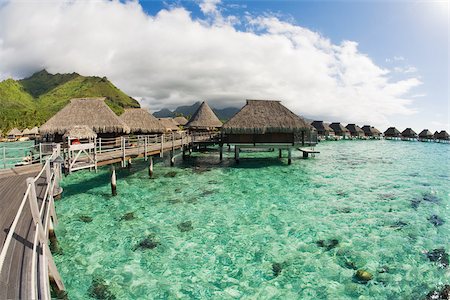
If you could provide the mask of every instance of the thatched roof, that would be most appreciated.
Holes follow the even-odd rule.
[[[161,123],[164,128],[166,132],[177,131],[181,130],[180,129],[177,124],[174,120],[173,118],[158,118],[159,122]]]
[[[125,111],[119,118],[127,124],[130,129],[131,133],[163,133],[165,130],[164,126],[162,125],[160,121],[146,110],[141,108],[133,108],[129,109],[125,109]]]
[[[427,129],[422,130],[419,134],[419,137],[422,138],[427,138],[429,139],[433,138],[433,133]]]
[[[22,131],[22,135],[29,135],[30,133],[30,129],[26,128]]]
[[[311,127],[312,126],[320,133],[328,134],[330,133],[334,134],[334,133],[333,129],[328,125],[330,124],[325,123],[322,121],[314,121],[311,123]]]
[[[21,136],[22,134],[22,133],[19,129],[15,128],[14,128],[10,130],[7,135],[10,136]]]
[[[330,124],[330,126],[337,135],[349,135],[350,133],[350,131],[338,122],[334,122]]]
[[[58,112],[43,125],[41,126],[40,131],[42,135],[63,134],[68,130],[74,126],[83,125],[89,126],[95,133],[129,133],[130,129],[104,102],[105,98],[79,98],[75,99],[71,99],[70,103],[68,104]]]
[[[38,135],[39,133],[39,128],[35,126],[36,127],[34,127],[30,130],[30,134],[34,135]]]
[[[247,100],[246,105],[228,121],[223,125],[222,130],[223,132],[233,134],[254,134],[277,133],[287,133],[300,132],[306,130],[310,130],[311,126],[302,118],[295,114],[279,102],[281,101],[265,100]]]
[[[174,120],[177,124],[178,123],[179,126],[185,126],[188,122],[188,121],[185,117],[181,116],[177,116],[179,117],[175,117]]]
[[[84,139],[93,138],[97,137],[97,135],[89,126],[85,125],[80,125],[82,126],[74,126],[67,131],[64,135],[63,138],[67,138],[67,137],[79,139]]]
[[[185,127],[192,129],[206,129],[206,130],[210,129],[219,128],[222,126],[222,122],[218,118],[206,102],[203,102],[187,123]]]
[[[444,130],[442,130],[442,131],[438,133],[436,138],[442,140],[448,140],[450,139],[450,135]]]
[[[389,127],[384,133],[385,136],[390,137],[399,137],[401,133],[400,133],[399,129],[398,131],[395,127]]]
[[[366,136],[377,136],[381,135],[381,132],[377,129],[375,127],[368,125],[364,125],[362,128],[363,131]]]
[[[407,128],[400,134],[404,137],[409,138],[413,138],[417,137],[417,133],[413,130],[411,128]]]
[[[352,135],[364,135],[364,132],[358,125],[354,124],[348,124],[346,127]]]

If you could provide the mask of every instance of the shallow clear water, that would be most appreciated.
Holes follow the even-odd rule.
[[[26,156],[30,155],[30,151],[34,151],[32,152],[35,153],[34,145],[34,141],[19,141],[15,142],[0,142],[0,169],[14,167],[18,163],[22,162],[22,158]]]
[[[171,168],[163,160],[155,164],[155,179],[148,179],[146,163],[136,161],[131,172],[125,169],[118,172],[118,197],[110,197],[109,168],[103,168],[97,174],[83,170],[65,178],[62,184],[65,190],[62,200],[57,202],[59,224],[56,231],[63,254],[54,256],[71,299],[86,299],[93,293],[92,284],[94,278],[104,279],[107,289],[103,296],[115,295],[116,299],[233,299],[415,299],[424,297],[430,290],[450,282],[450,271],[427,259],[426,252],[441,247],[450,253],[450,146],[445,144],[392,141],[340,141],[322,143],[315,148],[322,152],[313,159],[294,159],[292,166],[276,158],[278,153],[241,153],[241,165],[235,165],[229,152],[224,163],[219,164],[217,152],[197,153],[183,165]],[[354,277],[356,269],[364,269],[373,274],[373,279],[366,284],[358,283]],[[436,227],[427,219],[434,213],[446,223]],[[153,249],[144,249],[138,244],[150,235]],[[126,220],[122,217],[132,211],[134,219]],[[80,216],[91,217],[91,222],[81,222]],[[191,221],[192,229],[187,223],[184,229],[178,224]],[[321,248],[319,240],[325,240]]]

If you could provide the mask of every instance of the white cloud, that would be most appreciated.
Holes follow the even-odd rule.
[[[336,44],[317,33],[271,16],[246,17],[238,20],[233,16],[222,16],[218,7],[220,1],[204,1],[200,3],[201,10],[210,17],[209,21],[193,19],[188,11],[179,7],[161,11],[155,16],[148,16],[137,2],[98,1],[25,2],[11,2],[0,7],[0,77],[28,75],[32,71],[45,67],[51,72],[78,72],[85,75],[107,76],[115,84],[131,96],[141,99],[141,104],[154,110],[163,107],[172,107],[205,99],[215,106],[242,106],[245,98],[280,99],[289,108],[302,115],[320,115],[327,119],[345,122],[370,123],[381,126],[387,124],[389,116],[395,114],[412,114],[411,101],[407,96],[413,88],[421,84],[417,77],[393,82],[390,78],[390,71],[377,66],[368,56],[359,51],[357,42],[349,41]],[[239,20],[249,31],[239,31],[232,25]]]

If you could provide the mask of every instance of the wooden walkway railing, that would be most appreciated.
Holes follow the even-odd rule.
[[[55,284],[56,289],[64,290],[64,285],[55,265],[49,246],[49,233],[57,222],[54,204],[54,193],[60,193],[59,182],[61,175],[61,167],[58,161],[60,154],[60,146],[56,144],[51,156],[46,159],[44,164],[37,176],[26,179],[26,190],[0,252],[0,277],[2,285],[0,292],[0,299],[51,299],[50,290],[50,280]],[[26,231],[18,230],[21,224],[30,224],[31,218],[31,225]],[[17,244],[23,244],[22,253],[17,253]],[[10,274],[20,272],[20,276],[13,276]],[[25,210],[28,203],[30,210]]]

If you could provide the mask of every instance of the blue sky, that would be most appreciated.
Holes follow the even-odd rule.
[[[3,0],[0,12],[0,80],[9,77],[20,78],[42,68],[52,72],[77,72],[84,75],[106,76],[123,91],[139,100],[142,106],[152,111],[165,107],[172,108],[205,99],[215,107],[242,106],[247,98],[279,99],[294,112],[312,118],[345,123],[372,124],[384,129],[392,124],[402,130],[409,126],[418,131],[427,128],[431,130],[449,129],[449,44],[448,3],[444,1],[230,1],[222,0],[174,1],[59,1],[32,2]]]

